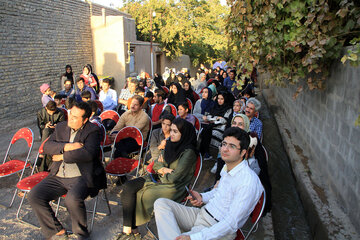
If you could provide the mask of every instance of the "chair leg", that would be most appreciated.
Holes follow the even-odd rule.
[[[156,240],[158,240],[157,236],[152,232],[152,229],[151,231],[149,224],[150,226],[150,221],[146,223],[146,228]]]
[[[94,200],[94,204],[92,214],[90,226],[89,231],[91,232],[93,228],[94,220],[96,212],[98,197],[98,195],[97,195]]]
[[[17,189],[16,188],[12,198],[11,202],[9,206],[9,208],[11,208],[13,204],[17,193]]]
[[[58,215],[59,206],[60,206],[61,197],[59,197],[56,209],[55,213],[55,217],[59,216]]]
[[[24,194],[19,205],[16,216],[17,219],[20,220],[19,215],[21,208],[27,193],[25,192],[23,192]]]

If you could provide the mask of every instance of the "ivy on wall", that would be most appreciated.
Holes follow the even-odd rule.
[[[266,82],[277,85],[296,84],[301,79],[305,79],[309,89],[323,89],[330,70],[331,63],[336,59],[340,59],[344,46],[355,45],[342,59],[342,62],[350,61],[353,66],[359,63],[360,21],[360,1],[356,0],[227,0],[228,5],[232,8],[227,20],[227,33],[230,37],[230,58],[249,71],[241,77],[245,78],[251,72],[252,66],[258,64],[272,76]],[[295,97],[302,91],[305,86],[300,86],[296,92]]]

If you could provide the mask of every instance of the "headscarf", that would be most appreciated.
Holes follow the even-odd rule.
[[[74,81],[72,69],[71,65],[66,65],[65,69],[65,73],[64,76],[68,79],[72,80],[72,85],[74,82]],[[71,71],[70,72],[69,74],[66,70],[68,69],[66,68],[70,68]]]
[[[171,142],[171,139],[166,140],[166,144],[164,152],[164,158],[166,162],[166,163],[170,164],[176,160],[177,160],[181,153],[185,151],[187,149],[193,149],[196,153],[196,136],[195,129],[192,124],[185,120],[181,118],[177,118],[171,123],[173,124],[177,127],[181,134],[181,139],[177,142]]]
[[[190,99],[193,104],[195,103],[194,95],[192,87],[190,81],[186,80],[186,82],[185,80],[183,85],[184,87],[185,83],[188,83],[189,87],[189,90],[185,90],[185,87],[184,89],[185,97]]]
[[[162,74],[157,73],[154,78],[154,81],[156,85],[160,90],[162,86],[165,86],[164,80],[163,79],[161,75]]]
[[[237,117],[241,117],[243,119],[244,125],[244,131],[248,132],[250,131],[249,126],[250,128],[250,121],[248,117],[244,114],[238,114],[234,116],[231,121],[231,125],[233,123],[235,118]]]
[[[225,114],[231,106],[229,104],[228,95],[225,93],[223,92],[218,94],[215,101],[215,105],[211,112],[209,113],[213,116],[224,116]],[[219,105],[217,100],[219,95],[223,96],[224,98],[224,103],[223,105]]]
[[[176,107],[180,104],[186,102],[186,98],[185,95],[184,90],[179,83],[174,83],[171,85],[175,85],[178,91],[177,94],[174,94],[171,90],[171,92],[168,98],[168,103],[174,104]]]
[[[44,85],[43,83],[40,87],[40,90],[42,94],[46,94],[45,93],[48,88],[50,88],[49,84],[44,83]]]
[[[210,113],[210,112],[214,106],[215,104],[215,103],[212,99],[212,91],[207,87],[202,90],[207,89],[208,89],[208,98],[206,99],[202,99],[201,102],[201,114],[203,115],[206,113],[204,112]]]

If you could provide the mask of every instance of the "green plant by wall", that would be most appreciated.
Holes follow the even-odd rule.
[[[359,42],[360,28],[360,1],[356,0],[227,0],[231,8],[231,12],[227,19],[227,32],[231,39],[230,52],[230,57],[250,73],[253,65],[258,64],[272,76],[266,82],[277,85],[296,84],[301,79],[306,79],[308,89],[323,89],[333,61],[341,58],[343,47],[351,44],[355,45]],[[355,63],[359,58],[359,45],[356,46],[342,59],[344,63],[347,59]],[[301,92],[304,86],[300,86],[295,94],[295,98]]]

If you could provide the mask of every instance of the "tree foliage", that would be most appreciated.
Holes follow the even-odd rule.
[[[325,80],[329,74],[331,64],[335,59],[339,59],[344,46],[348,45],[350,41],[355,45],[359,43],[360,27],[360,1],[356,0],[228,0],[228,5],[232,8],[227,20],[227,32],[231,39],[231,58],[249,69],[254,64],[260,64],[262,68],[272,74],[267,83],[279,85],[290,83],[297,83],[301,79],[305,79],[310,90],[315,89],[323,89]],[[358,48],[354,47],[342,61],[349,60],[355,62],[358,58]],[[295,95],[302,91],[303,87],[301,85]]]
[[[225,35],[225,17],[228,12],[228,7],[221,6],[219,0],[184,0],[180,1],[174,0],[142,0],[138,1],[130,1],[126,2],[121,10],[127,12],[135,19],[137,28],[137,36],[139,40],[150,41],[151,32],[150,19],[150,15],[154,10],[157,14],[152,20],[152,27],[153,41],[159,43],[161,47],[169,57],[175,58],[183,54],[189,55],[191,60],[194,65],[204,62],[210,62],[219,57],[226,49],[228,40]]]

